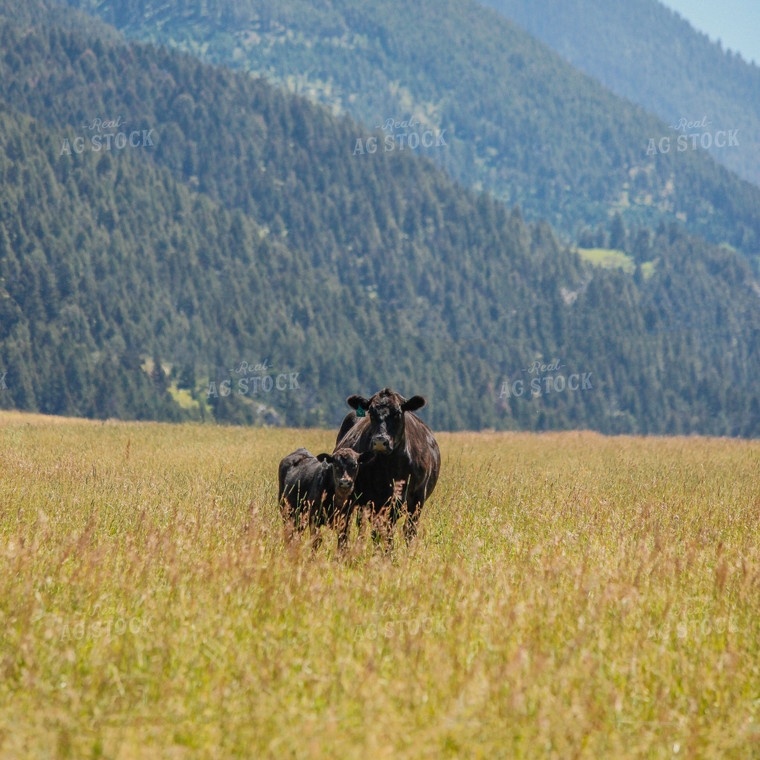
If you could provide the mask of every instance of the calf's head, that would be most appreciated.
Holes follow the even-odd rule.
[[[331,472],[335,493],[341,498],[345,498],[351,494],[354,488],[359,466],[373,459],[375,455],[372,451],[360,454],[349,448],[340,448],[332,454],[323,453],[317,456],[317,460],[331,465]]]
[[[357,417],[368,415],[370,423],[370,450],[386,454],[403,447],[405,440],[405,427],[404,412],[413,412],[425,406],[426,401],[422,396],[416,395],[407,400],[399,394],[394,392],[389,388],[384,388],[369,399],[356,395],[349,396],[346,403],[357,411]]]

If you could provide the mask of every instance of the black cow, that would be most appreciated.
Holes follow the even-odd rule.
[[[372,460],[375,455],[371,452],[359,454],[348,448],[339,448],[332,455],[325,453],[314,456],[303,447],[281,459],[278,470],[279,490],[278,500],[286,526],[286,536],[291,537],[294,529],[300,532],[308,522],[312,536],[317,527],[328,525],[339,528],[339,545],[343,546],[346,542],[356,476],[361,465]]]
[[[408,518],[405,527],[407,539],[415,535],[420,513],[426,499],[433,491],[439,475],[441,458],[437,442],[430,428],[413,412],[425,406],[425,398],[416,395],[408,400],[386,387],[368,399],[358,395],[351,395],[346,403],[355,410],[345,417],[339,431],[336,450],[347,447],[359,452],[377,452],[373,461],[362,467],[356,479],[355,500],[358,505],[370,505],[375,515],[389,508],[392,526],[398,517],[403,501],[407,504]]]

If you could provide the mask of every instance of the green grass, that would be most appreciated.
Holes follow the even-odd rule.
[[[169,391],[174,399],[181,408],[188,410],[198,410],[200,402],[193,398],[190,390],[183,388],[179,388],[174,384],[169,385]]]
[[[302,444],[314,452],[330,449],[335,434],[327,431],[80,421],[1,412],[0,431],[0,758],[272,758],[753,757],[760,753],[760,481],[757,477],[760,443],[721,439],[604,437],[590,433],[532,434],[440,434],[443,475],[423,513],[418,540],[386,554],[372,547],[367,536],[354,536],[348,556],[338,557],[332,535],[313,553],[306,543],[286,548],[275,502],[278,459]]]
[[[585,260],[595,266],[610,268],[619,268],[627,273],[632,274],[635,270],[635,263],[632,257],[621,250],[597,248],[578,248],[577,253]],[[644,262],[641,267],[643,275],[645,279],[651,276],[655,270],[655,262]]]

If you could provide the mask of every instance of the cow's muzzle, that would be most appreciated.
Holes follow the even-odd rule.
[[[376,438],[372,440],[372,450],[376,452],[385,453],[389,453],[392,449],[392,443],[389,438],[384,437],[380,438]]]

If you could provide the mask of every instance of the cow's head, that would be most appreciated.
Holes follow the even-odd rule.
[[[360,454],[349,448],[340,448],[332,454],[323,453],[317,456],[318,460],[331,465],[331,469],[335,493],[341,498],[345,498],[351,494],[354,488],[357,473],[360,465],[370,461],[375,457],[374,452],[367,452]]]
[[[399,394],[394,392],[389,388],[384,388],[369,399],[356,395],[349,396],[346,403],[357,411],[357,417],[369,415],[370,431],[370,450],[386,454],[403,447],[405,440],[405,429],[404,412],[413,412],[425,406],[426,401],[422,396],[416,395],[407,400]]]

